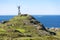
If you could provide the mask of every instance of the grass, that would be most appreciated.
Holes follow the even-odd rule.
[[[18,36],[17,34],[19,33],[16,33],[16,32],[7,32],[8,35],[12,37],[7,37],[7,36],[0,36],[0,40],[7,40],[7,39],[10,40],[10,39],[13,39],[13,40],[60,40],[60,32],[56,32],[58,34],[54,36],[39,36],[36,29],[36,27],[33,26],[34,26],[28,23],[30,21],[28,20],[28,16],[22,16],[21,18],[20,16],[16,16],[16,17],[14,17],[13,19],[9,20],[10,21],[4,24],[0,24],[0,35],[2,33],[3,34],[3,33],[6,34],[6,31],[8,31],[8,29],[11,29],[11,30],[16,30],[24,34],[31,34],[32,35],[32,37],[20,37],[21,36],[14,38],[13,37]],[[24,25],[24,21],[26,20],[28,24],[27,25]],[[13,24],[8,26],[8,27],[7,24]],[[42,31],[41,31],[42,32]],[[43,34],[43,33],[42,33]]]
[[[46,36],[42,37],[24,37],[14,38],[4,37],[0,39],[4,40],[6,39],[7,40],[7,39],[11,40],[9,39],[16,40],[60,40],[60,38],[58,38],[51,36]],[[3,39],[3,38],[4,38],[5,39]]]
[[[22,33],[25,33],[25,30],[23,29],[15,29],[18,31]]]
[[[1,28],[0,27],[0,32],[6,32],[6,30],[5,30]]]

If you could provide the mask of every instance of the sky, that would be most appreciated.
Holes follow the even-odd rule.
[[[22,14],[26,14],[35,15],[60,15],[60,0],[0,0],[0,15],[18,15],[18,9],[17,8],[20,4],[21,9],[20,9]]]

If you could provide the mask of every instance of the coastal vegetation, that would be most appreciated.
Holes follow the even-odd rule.
[[[10,39],[15,40],[60,40],[60,35],[59,34],[60,32],[59,31],[55,32],[51,31],[46,29],[45,26],[38,21],[32,16],[27,14],[20,14],[22,15],[18,15],[8,21],[6,21],[0,24],[0,39],[3,40],[12,40]]]

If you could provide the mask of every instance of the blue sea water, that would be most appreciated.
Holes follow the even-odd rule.
[[[48,28],[52,27],[56,27],[60,28],[60,16],[58,15],[34,15],[32,16],[36,18],[36,20],[37,20],[43,24],[44,24],[45,27],[50,27]],[[0,16],[0,22],[4,21],[9,20],[15,16],[13,15],[4,16],[6,15],[2,16]]]
[[[36,19],[37,20],[43,24],[44,24],[45,27],[49,27],[49,28],[53,27],[57,28],[55,27],[60,28],[60,16],[58,15],[43,15],[45,16],[41,15],[34,15],[34,16]]]
[[[0,18],[0,22],[5,21],[7,21],[14,17],[14,15],[4,15],[2,16],[1,14]]]

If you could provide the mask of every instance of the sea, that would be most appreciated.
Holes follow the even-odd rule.
[[[41,23],[46,27],[51,28],[51,27],[60,28],[60,15],[32,15],[33,17]],[[17,15],[1,15],[0,18],[0,22],[5,21],[7,21],[11,19],[15,16]]]

